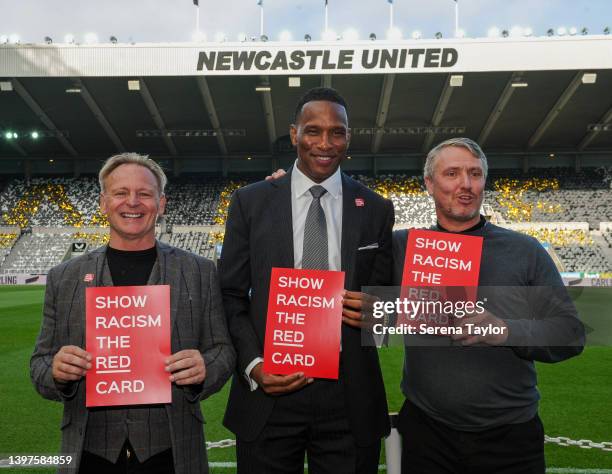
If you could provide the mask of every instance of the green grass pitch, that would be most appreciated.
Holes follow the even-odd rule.
[[[41,398],[34,390],[29,379],[29,360],[40,325],[44,289],[40,287],[0,287],[0,457],[12,454],[55,453],[59,450],[61,405]],[[588,347],[581,356],[556,365],[538,364],[539,386],[542,396],[540,413],[549,436],[565,436],[575,439],[588,439],[596,441],[612,441],[612,347]],[[546,445],[548,467],[582,469],[577,472],[604,472],[612,467],[612,452]],[[399,389],[403,352],[401,346],[381,350],[380,354],[391,412],[399,410],[403,399]],[[227,385],[222,392],[203,402],[203,409],[207,422],[205,426],[207,440],[213,441],[234,437],[221,424],[227,393]],[[235,462],[233,447],[209,450],[210,462]],[[580,298],[577,303],[583,311],[609,311],[609,302],[595,304],[587,298]],[[211,472],[219,474],[233,472],[232,468],[214,467]],[[14,472],[37,472],[33,468]]]

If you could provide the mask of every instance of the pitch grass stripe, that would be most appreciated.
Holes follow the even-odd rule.
[[[584,469],[564,467],[551,467],[546,470],[547,473],[554,474],[612,474],[612,469]],[[228,469],[237,467],[235,462],[210,462],[208,466],[215,468]],[[386,465],[379,465],[377,470],[382,471],[386,470]],[[305,469],[308,467],[307,464],[303,464]]]
[[[561,468],[557,467],[547,468],[547,473],[556,474],[612,474],[612,469],[596,469],[598,468],[590,469],[581,469],[565,467]]]

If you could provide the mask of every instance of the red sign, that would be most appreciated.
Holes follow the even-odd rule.
[[[86,407],[171,403],[171,386],[164,362],[171,354],[170,339],[170,287],[166,285],[152,286],[100,287],[86,288],[86,349],[92,356],[92,367],[88,372],[86,378]]]
[[[468,301],[472,302],[476,300],[483,241],[483,237],[424,230],[411,230],[408,236],[402,281],[401,299],[426,302],[440,301],[445,302]],[[423,310],[415,310],[411,315],[404,314],[401,323],[415,326],[421,322],[431,326],[447,326],[450,318],[444,314],[426,314]],[[423,308],[427,306],[423,304],[418,308]]]
[[[318,270],[308,270],[281,268],[272,268],[271,277],[264,351],[264,372],[285,375],[301,371],[308,377],[338,379],[342,307],[342,295],[344,288],[344,272]]]

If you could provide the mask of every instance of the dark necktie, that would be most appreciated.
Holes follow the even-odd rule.
[[[326,193],[326,189],[318,184],[309,188],[313,198],[307,213],[305,224],[302,263],[302,269],[316,269],[327,270],[329,267],[328,252],[328,241],[326,220],[326,216],[320,202],[320,198]]]

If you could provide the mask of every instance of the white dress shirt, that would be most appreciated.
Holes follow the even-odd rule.
[[[309,190],[312,186],[319,185],[324,187],[327,192],[321,196],[320,202],[325,214],[327,227],[329,270],[341,271],[341,246],[342,214],[343,203],[342,196],[342,184],[340,168],[328,178],[321,183],[317,183],[313,181],[298,169],[296,159],[291,176],[291,198],[294,259],[294,267],[302,269],[304,233],[305,224],[308,211],[313,198]],[[261,357],[256,357],[245,369],[245,376],[250,385],[251,391],[257,390],[258,385],[250,376],[251,370],[259,363],[264,361]]]
[[[335,173],[321,183],[316,183],[299,170],[296,161],[291,178],[291,191],[294,261],[294,268],[302,268],[304,235],[305,224],[308,211],[313,199],[312,195],[309,190],[313,186],[319,185],[325,188],[327,192],[321,196],[320,202],[325,214],[327,225],[329,270],[339,271],[341,267],[341,240],[342,218],[342,185],[339,167]]]

